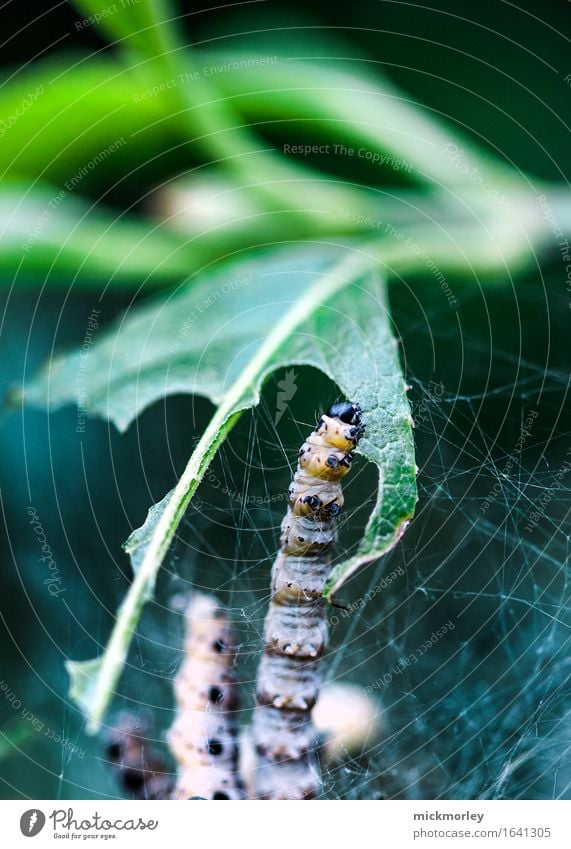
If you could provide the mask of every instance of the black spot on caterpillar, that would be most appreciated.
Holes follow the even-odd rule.
[[[146,723],[125,712],[118,719],[114,727],[107,732],[105,739],[105,753],[108,760],[113,766],[124,792],[133,799],[169,799],[174,785],[174,779],[162,758],[150,750],[146,737],[147,733]]]
[[[235,646],[228,615],[212,597],[196,594],[191,600],[186,612],[187,633],[184,646],[185,656],[174,682],[178,710],[177,717],[168,734],[168,744],[178,764],[178,776],[172,799],[199,799],[228,800],[244,798],[243,786],[238,773],[238,742],[237,738],[238,694],[234,672]]]
[[[364,430],[360,406],[346,401],[333,404],[301,448],[293,481],[288,490],[289,506],[282,524],[281,548],[272,569],[272,595],[264,630],[264,653],[258,673],[253,729],[253,739],[256,756],[254,772],[255,796],[264,799],[314,799],[322,789],[318,756],[319,744],[311,716],[321,683],[320,662],[328,637],[326,606],[322,595],[324,584],[330,570],[330,553],[336,537],[336,517],[344,504],[340,481],[350,469],[354,450]]]

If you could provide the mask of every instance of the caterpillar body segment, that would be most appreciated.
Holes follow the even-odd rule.
[[[252,734],[256,756],[253,774],[255,796],[264,799],[311,799],[320,794],[319,741],[311,717],[321,684],[320,661],[328,641],[327,609],[322,593],[330,570],[330,553],[336,539],[337,519],[343,505],[341,481],[350,469],[354,450],[364,430],[358,405],[342,402],[333,405],[321,419],[300,450],[297,469],[288,492],[289,506],[281,528],[281,548],[272,570],[271,599],[264,629],[264,654],[259,667]]]
[[[319,761],[322,765],[333,764],[361,754],[376,742],[384,726],[383,712],[379,703],[361,686],[349,683],[331,682],[322,686],[312,717],[312,723],[305,725],[311,736],[307,744],[309,750],[317,736],[319,743]],[[291,726],[272,727],[271,716],[281,719],[279,712],[267,713],[268,722],[265,729],[270,739],[274,738],[274,747],[281,746],[286,764],[294,761],[298,751],[291,744],[301,742],[303,730],[294,727],[299,714],[292,712],[284,716],[291,721]],[[242,730],[240,742],[240,768],[250,796],[256,795],[253,786],[259,759],[255,752],[251,728]],[[298,766],[298,770],[281,768],[283,786],[287,789],[287,782],[300,775],[301,770],[306,768]],[[258,740],[258,746],[263,743],[267,747],[267,741]]]
[[[229,800],[246,798],[238,770],[238,690],[234,672],[235,644],[228,615],[212,597],[197,594],[191,600],[186,613],[187,632],[184,647],[185,657],[175,680],[175,692],[178,710],[176,719],[168,734],[168,744],[178,764],[178,776],[172,799],[192,799]]]

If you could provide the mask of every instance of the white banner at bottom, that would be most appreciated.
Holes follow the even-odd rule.
[[[213,802],[125,801],[24,801],[0,801],[2,845],[8,847],[58,845],[110,845],[119,849],[150,846],[168,849],[208,849],[240,847],[290,849],[297,844],[306,847],[316,840],[318,848],[357,847],[366,845],[370,849],[403,849],[439,846],[457,849],[479,846],[546,849],[569,849],[571,842],[569,831],[571,801],[494,801],[488,802],[408,801],[238,802],[214,809]]]

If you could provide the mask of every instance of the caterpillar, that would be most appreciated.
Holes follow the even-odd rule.
[[[195,594],[186,609],[185,657],[174,683],[178,712],[174,723],[168,733],[167,742],[178,764],[178,776],[171,799],[185,799],[231,800],[244,798],[243,784],[238,772],[238,689],[234,673],[235,645],[228,615],[213,597]]]
[[[144,722],[128,713],[123,713],[118,719],[114,728],[110,729],[106,735],[105,748],[106,757],[113,767],[124,792],[136,800],[170,799],[174,783],[173,778],[165,762],[160,756],[149,750],[147,737],[148,730]]]
[[[319,744],[311,715],[321,683],[320,662],[328,637],[326,605],[323,596],[323,588],[330,569],[330,553],[336,538],[337,517],[343,505],[341,480],[350,469],[354,451],[364,431],[360,405],[344,401],[332,405],[300,449],[297,469],[288,491],[288,510],[281,526],[280,551],[272,567],[271,599],[264,627],[264,652],[258,672],[252,733],[256,755],[254,774],[255,796],[262,799],[311,799],[320,794]]]

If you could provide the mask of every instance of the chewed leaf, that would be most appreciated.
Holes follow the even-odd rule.
[[[134,530],[123,545],[123,549],[130,557],[132,567],[135,574],[143,562],[146,549],[158,523],[174,490],[170,490],[157,504],[152,505],[142,526]]]
[[[82,661],[73,661],[69,660],[65,662],[66,669],[70,677],[69,695],[88,717],[94,712],[95,706],[94,701],[97,697],[98,683],[103,661],[103,657]]]
[[[378,260],[365,252],[322,247],[283,249],[232,265],[189,286],[150,301],[132,311],[94,343],[84,372],[86,397],[81,400],[88,411],[112,420],[123,430],[148,405],[169,394],[187,392],[208,397],[217,408],[175,488],[151,510],[144,525],[132,534],[125,547],[132,558],[135,577],[118,613],[111,639],[99,666],[87,667],[90,685],[77,692],[94,728],[100,721],[123,666],[133,631],[184,513],[211,460],[242,411],[258,404],[264,379],[278,367],[307,364],[321,370],[335,382],[344,396],[360,403],[367,429],[358,451],[377,465],[379,476],[378,498],[355,557],[337,566],[325,591],[330,599],[359,566],[377,558],[395,544],[414,510],[416,499],[415,467],[410,414],[386,300],[385,282],[378,271]],[[57,358],[25,392],[27,401],[56,408],[75,400],[73,379],[81,352]]]

